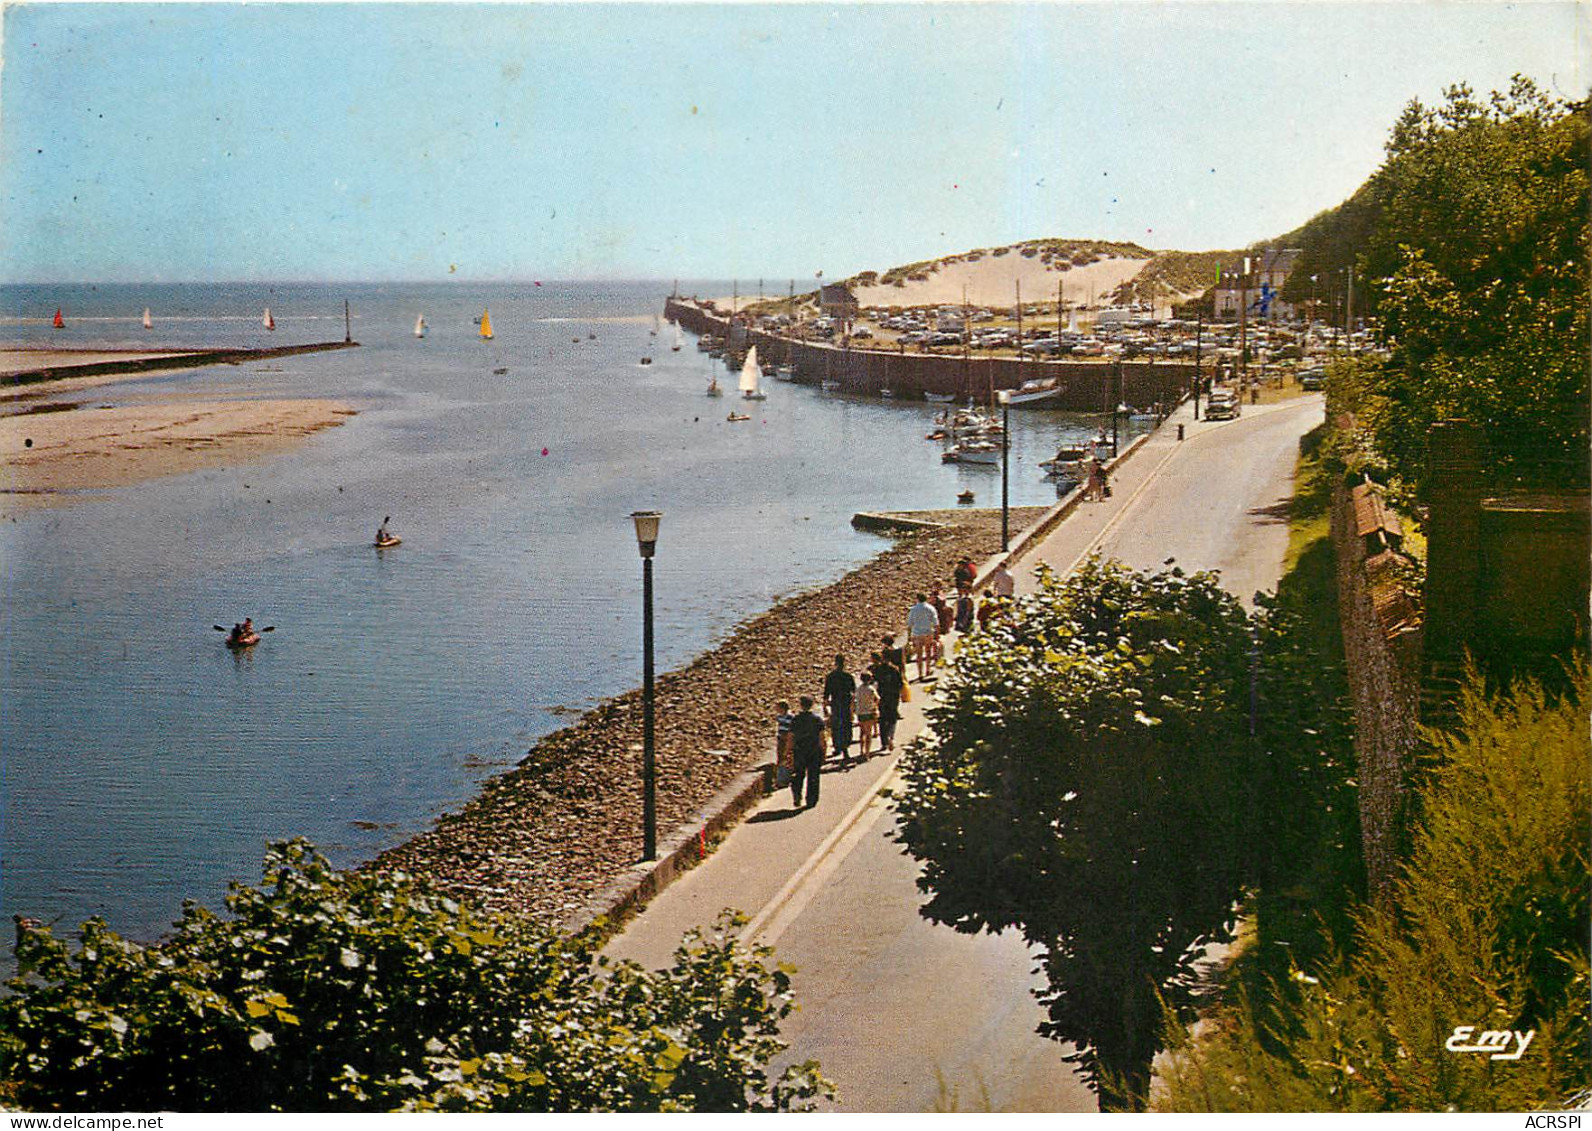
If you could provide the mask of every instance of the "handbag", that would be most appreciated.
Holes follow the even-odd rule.
[[[911,702],[912,697],[910,687],[910,683],[903,675],[900,702],[905,703]]]

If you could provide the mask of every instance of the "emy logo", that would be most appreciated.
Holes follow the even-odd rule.
[[[1444,1044],[1449,1052],[1488,1054],[1491,1060],[1520,1060],[1535,1035],[1535,1029],[1523,1032],[1508,1030],[1485,1030],[1474,1036],[1479,1026],[1462,1025],[1457,1027]]]

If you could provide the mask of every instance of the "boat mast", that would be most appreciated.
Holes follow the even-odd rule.
[[[352,342],[351,333],[351,323],[349,303],[345,297],[345,343]]]
[[[1016,293],[1016,314],[1018,357],[1018,382],[1019,388],[1023,384],[1024,370],[1024,357],[1022,323],[1022,308],[1019,279],[1015,283]]]

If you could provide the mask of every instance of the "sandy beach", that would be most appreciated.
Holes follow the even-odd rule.
[[[99,408],[44,401],[24,412],[0,417],[0,516],[10,516],[27,509],[70,501],[80,492],[114,488],[153,478],[266,457],[287,450],[315,432],[341,423],[356,411],[342,402],[327,400],[244,400],[236,401],[177,401]]]

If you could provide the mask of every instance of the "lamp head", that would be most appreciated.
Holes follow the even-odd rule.
[[[639,549],[641,557],[645,559],[653,557],[658,536],[661,517],[661,511],[638,511],[632,513],[631,517],[634,521]]]
[[[1009,405],[1010,401],[1010,390],[1000,390],[997,394],[998,401],[1003,407]]]

